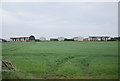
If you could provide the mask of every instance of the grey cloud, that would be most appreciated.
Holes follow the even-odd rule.
[[[80,3],[76,3],[72,2],[68,3],[64,2],[60,3],[45,3],[39,2],[41,3],[3,3],[3,11],[5,11],[6,15],[4,19],[3,17],[3,36],[4,38],[8,38],[11,36],[25,36],[33,34],[38,38],[41,36],[44,36],[48,38],[51,37],[56,37],[60,36],[69,37],[78,36],[82,36],[86,37],[90,35],[106,35],[117,36],[118,32],[117,33],[118,28],[117,23],[118,25],[117,18],[118,18],[117,3],[112,2],[112,3],[105,2],[103,3]]]

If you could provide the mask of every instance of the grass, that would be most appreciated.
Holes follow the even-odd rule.
[[[98,78],[103,79],[107,78],[109,79],[118,78],[117,73],[118,75],[118,42],[114,41],[115,42],[91,42],[93,41],[85,42],[76,42],[72,41],[67,42],[63,41],[64,42],[12,42],[2,43],[2,53],[3,59],[10,60],[13,64],[17,70],[16,73],[19,75],[12,78],[29,78],[29,76],[36,79],[45,78],[59,78],[64,79],[62,78],[75,79],[91,79]],[[6,78],[5,75],[6,75],[8,79],[10,77],[5,73],[3,77]],[[24,72],[25,76],[21,76]]]

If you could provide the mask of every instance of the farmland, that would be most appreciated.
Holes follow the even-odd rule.
[[[113,78],[117,78],[118,70],[118,42],[114,41],[110,42],[100,42],[90,41],[82,42],[68,41],[58,42],[52,41],[54,42],[12,42],[2,43],[2,58],[6,60],[10,60],[16,69],[16,71],[14,72],[7,73],[3,74],[3,78],[34,78],[36,79],[49,78],[72,79],[91,79],[95,78],[100,79],[109,78],[109,79]]]

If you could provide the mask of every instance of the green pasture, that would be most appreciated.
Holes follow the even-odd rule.
[[[55,41],[51,42],[10,42],[2,43],[2,58],[6,60],[10,60],[16,69],[16,71],[15,72],[11,71],[12,72],[3,73],[3,78],[30,78],[41,79],[45,78],[52,79],[50,78],[69,79],[106,79],[106,78],[110,79],[114,79],[118,77],[118,42],[116,41],[109,42],[107,41],[100,42],[90,41],[83,42],[71,41],[64,41],[62,42]]]

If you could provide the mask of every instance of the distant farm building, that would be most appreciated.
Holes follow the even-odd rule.
[[[8,41],[4,39],[0,39],[0,42],[6,42]]]
[[[110,40],[110,36],[89,36],[89,40],[92,41],[106,41]]]
[[[68,39],[66,37],[64,41],[74,41],[74,39]]]
[[[32,35],[29,37],[16,37],[18,38],[14,37],[10,38],[11,41],[35,41],[35,37]]]
[[[79,37],[75,37],[73,38],[75,42],[76,41],[83,41],[84,38],[80,36]]]
[[[109,41],[120,41],[120,37],[111,37],[111,40]]]
[[[38,40],[42,41],[46,41],[46,38],[44,37],[40,37],[40,39]]]
[[[66,39],[63,37],[58,37],[58,41],[64,41]]]
[[[89,41],[89,38],[84,38],[83,41]]]
[[[32,34],[29,38],[29,41],[35,41],[35,38]]]
[[[58,41],[58,39],[52,38],[51,37],[50,41]]]

